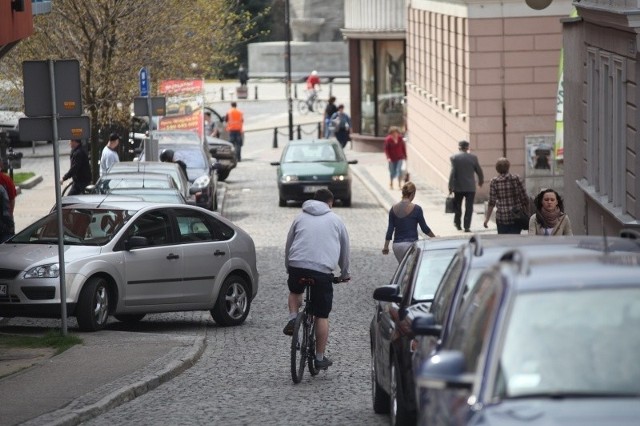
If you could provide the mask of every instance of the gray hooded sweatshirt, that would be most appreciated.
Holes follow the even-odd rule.
[[[340,278],[349,278],[349,237],[345,226],[340,217],[333,212],[327,203],[315,200],[308,200],[303,203],[301,212],[293,221],[287,237],[285,252],[285,265],[287,270],[291,267],[303,268],[329,274],[333,272],[338,265],[340,269]]]

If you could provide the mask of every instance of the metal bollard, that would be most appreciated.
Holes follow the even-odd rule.
[[[221,95],[221,100],[223,101],[225,100],[224,93],[224,87],[221,87],[220,91]]]
[[[254,86],[254,99],[257,100],[258,100],[258,85]]]
[[[302,139],[301,136],[301,126],[299,125],[297,125],[297,139]]]
[[[278,148],[277,132],[277,128],[274,128],[273,143],[273,148]]]
[[[294,99],[298,99],[298,93],[297,84],[294,84]]]
[[[333,82],[330,82],[329,85],[329,97],[333,96]]]
[[[319,121],[317,125],[318,133],[318,137],[319,139],[323,138],[322,129],[322,123],[320,122]]]

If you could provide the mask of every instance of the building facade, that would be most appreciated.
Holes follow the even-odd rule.
[[[457,142],[464,139],[470,142],[472,151],[478,156],[488,181],[495,173],[495,162],[500,157],[508,157],[512,166],[511,171],[523,176],[532,170],[528,185],[529,192],[535,192],[541,186],[556,186],[556,166],[543,170],[535,170],[534,158],[546,144],[552,150],[556,121],[556,98],[558,90],[558,71],[562,42],[562,18],[569,15],[572,6],[569,1],[555,1],[545,10],[532,10],[521,0],[490,3],[473,0],[450,2],[430,0],[408,0],[407,5],[407,76],[407,122],[412,170],[418,170],[435,187],[447,193],[451,154],[457,152]],[[481,202],[488,195],[488,184],[479,191],[477,199]]]
[[[624,228],[640,228],[640,148],[638,134],[640,119],[640,66],[638,52],[640,25],[640,9],[637,4],[618,0],[605,2],[594,0],[583,0],[575,4],[579,17],[564,20],[565,80],[565,206],[576,234],[614,235]]]
[[[348,42],[349,56],[350,96],[353,148],[362,151],[382,151],[384,139],[392,125],[405,129],[406,105],[405,96],[406,54],[405,44],[406,26],[406,0],[345,0],[345,27],[341,32]]]
[[[31,4],[31,0],[26,0],[19,2],[15,2],[11,0],[0,0],[0,58],[8,53],[8,51],[12,48],[21,40],[30,36],[33,32],[33,24]]]

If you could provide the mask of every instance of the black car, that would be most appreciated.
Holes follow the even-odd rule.
[[[612,237],[605,239],[595,236],[576,236],[554,237],[522,235],[518,236],[500,235],[484,236],[474,235],[469,242],[458,249],[440,283],[428,311],[419,315],[413,320],[412,329],[416,335],[415,350],[412,361],[414,373],[420,371],[422,365],[442,348],[449,340],[461,307],[475,286],[479,276],[487,269],[495,264],[507,253],[516,249],[526,252],[529,258],[560,257],[570,252],[576,255],[606,252],[640,252],[640,241],[629,238]],[[418,407],[422,407],[429,399],[429,390],[419,384],[416,379],[416,395]],[[418,413],[420,424],[424,421],[422,417],[426,414],[419,408]]]
[[[235,146],[231,143],[225,140],[207,135],[206,140],[210,155],[218,160],[218,179],[223,182],[228,176],[232,169],[237,166],[237,159],[235,150]]]
[[[398,266],[390,284],[375,289],[372,297],[376,300],[375,311],[370,327],[372,396],[374,412],[381,414],[390,413],[392,425],[409,424],[415,421],[415,403],[413,375],[411,360],[413,336],[411,330],[412,320],[416,314],[427,310],[440,280],[458,247],[467,241],[468,237],[454,237],[418,241],[414,243]]]
[[[466,295],[450,331],[450,337],[436,354],[425,362],[416,380],[429,391],[423,405],[420,425],[636,425],[640,416],[640,366],[637,357],[640,346],[640,255],[636,253],[608,253],[595,250],[589,256],[578,248],[542,258],[527,256],[527,250],[508,253],[502,262],[480,275],[476,284]]]
[[[216,160],[209,155],[208,151],[204,149],[203,145],[199,143],[192,144],[180,143],[170,143],[161,141],[158,145],[158,159],[164,150],[172,150],[174,154],[173,158],[174,162],[181,161],[186,164],[187,177],[191,185],[189,190],[191,194],[195,194],[195,201],[196,205],[210,210],[217,210],[217,180],[218,182]],[[145,161],[145,152],[143,150],[140,156],[140,161]]]

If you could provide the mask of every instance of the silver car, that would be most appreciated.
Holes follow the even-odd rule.
[[[147,313],[178,311],[208,310],[219,325],[239,325],[245,321],[258,288],[258,275],[254,242],[247,233],[220,215],[195,206],[138,202],[112,202],[68,205],[62,209],[67,313],[76,317],[81,330],[94,331],[105,327],[109,314],[124,322],[140,321]],[[58,235],[57,216],[54,212],[37,221],[0,246],[0,317],[59,317],[61,308],[59,267],[57,239]]]
[[[195,204],[195,197],[189,193],[190,184],[187,177],[183,172],[179,165],[175,163],[161,162],[127,161],[115,163],[109,168],[108,173],[138,173],[142,174],[151,173],[159,173],[166,174],[172,177],[176,183],[180,191],[187,200],[191,199]]]

